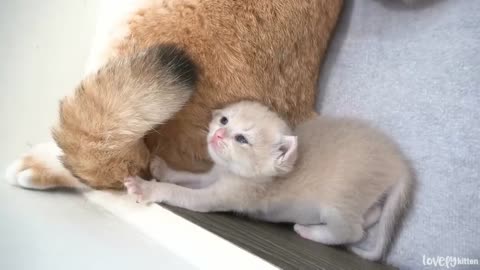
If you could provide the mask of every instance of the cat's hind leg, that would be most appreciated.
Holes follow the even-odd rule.
[[[81,188],[86,186],[80,182],[66,169],[64,167],[59,158],[62,153],[61,149],[53,142],[37,144],[28,152],[19,159],[13,162],[6,170],[5,177],[10,184],[29,189],[37,189],[41,190],[59,187]]]
[[[367,229],[371,227],[376,224],[379,220],[382,212],[382,207],[379,205],[374,205],[368,210],[364,216],[364,222],[363,226],[366,230]]]
[[[328,245],[338,245],[357,242],[363,238],[364,233],[362,220],[358,218],[347,217],[337,210],[330,210],[321,217],[325,224],[313,225],[307,225],[295,224],[294,229],[301,237]]]

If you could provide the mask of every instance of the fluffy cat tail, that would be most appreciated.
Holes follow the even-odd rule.
[[[156,126],[163,123],[179,111],[192,95],[197,77],[194,64],[184,51],[172,45],[160,45],[139,52],[129,57],[114,59],[101,68],[98,72],[87,77],[83,80],[73,96],[65,98],[60,104],[60,123],[53,131],[55,140],[63,150],[71,141],[68,137],[88,136],[91,141],[101,141],[102,149],[111,150],[136,142]]]
[[[148,166],[150,159],[150,152],[144,141],[145,135],[159,125],[164,123],[180,110],[193,94],[196,82],[196,74],[195,65],[184,51],[174,45],[160,45],[135,52],[127,57],[118,57],[111,60],[96,73],[86,77],[77,88],[74,94],[60,101],[59,122],[52,130],[52,135],[62,154],[59,158],[62,166],[81,182],[95,188],[110,188],[119,189],[123,188],[123,180],[126,176],[135,175],[149,176]]]
[[[377,229],[376,234],[371,235],[369,234],[366,239],[349,247],[352,252],[366,259],[374,261],[381,260],[385,254],[384,254],[391,240],[395,229],[396,223],[401,217],[408,204],[410,193],[412,186],[412,175],[405,175],[402,180],[395,185],[387,196],[378,222],[375,229]],[[369,239],[372,235],[375,239]],[[367,243],[366,247],[361,244],[365,244],[366,241]]]

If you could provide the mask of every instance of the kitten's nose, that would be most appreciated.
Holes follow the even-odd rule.
[[[214,135],[214,139],[216,140],[220,140],[224,138],[226,132],[225,128],[219,128],[219,129],[215,131]]]

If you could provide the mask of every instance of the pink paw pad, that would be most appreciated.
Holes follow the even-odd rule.
[[[140,195],[142,194],[142,191],[139,182],[138,184],[138,180],[133,177],[126,177],[124,181],[124,185],[127,189],[127,191],[129,194]]]

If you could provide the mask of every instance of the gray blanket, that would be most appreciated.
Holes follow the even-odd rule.
[[[453,256],[480,260],[480,0],[459,0],[437,1],[417,0],[418,4],[408,8],[399,1],[385,0],[347,0],[344,12],[321,73],[319,88],[318,110],[324,114],[337,115],[351,115],[370,120],[397,140],[412,161],[416,171],[418,183],[413,207],[406,219],[388,258],[389,262],[403,269],[428,269],[429,258],[440,256]],[[460,269],[480,269],[480,265],[456,266]]]

